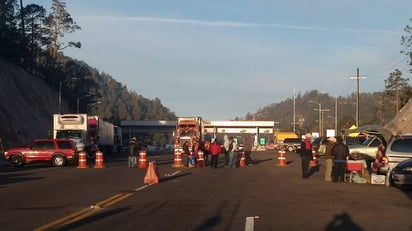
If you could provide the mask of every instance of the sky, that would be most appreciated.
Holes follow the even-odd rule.
[[[66,0],[66,9],[81,30],[65,35],[64,40],[83,43],[81,49],[69,48],[64,50],[65,55],[83,61],[102,72],[107,73],[130,90],[150,99],[159,98],[163,104],[178,116],[201,116],[207,120],[227,120],[245,116],[273,103],[278,103],[294,96],[314,90],[334,96],[346,96],[357,92],[356,74],[358,67],[360,72],[360,92],[384,91],[384,82],[396,68],[403,72],[403,77],[412,79],[409,73],[408,58],[400,52],[404,50],[401,41],[405,26],[412,24],[412,1],[408,0],[243,0],[126,0],[119,1],[107,0]],[[51,0],[25,0],[24,4],[39,4],[51,13]]]

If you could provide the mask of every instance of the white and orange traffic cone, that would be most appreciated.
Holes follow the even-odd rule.
[[[312,158],[309,163],[309,166],[312,167],[317,166],[318,162],[317,164],[317,160],[316,153],[313,149],[312,154]]]
[[[141,150],[140,152],[139,150],[138,168],[146,168],[147,166],[147,154],[145,150]]]
[[[286,152],[283,150],[279,150],[278,153],[277,159],[276,166],[287,166],[286,157]]]
[[[241,150],[240,155],[239,167],[244,167],[246,166],[245,153],[246,152],[242,151]]]
[[[184,166],[182,156],[182,150],[180,149],[175,149],[174,158],[174,162],[172,166],[174,168],[183,168]]]
[[[95,159],[95,163],[94,168],[105,168],[103,156],[103,153],[101,151],[97,151],[96,154]]]
[[[203,151],[200,150],[198,153],[197,167],[203,167],[205,166],[204,155]]]
[[[87,160],[86,153],[85,151],[82,151],[79,153],[78,164],[77,168],[88,168],[87,164]]]

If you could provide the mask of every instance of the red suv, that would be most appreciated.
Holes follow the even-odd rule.
[[[50,162],[56,167],[60,167],[64,166],[69,162],[75,161],[77,156],[77,152],[76,147],[72,140],[66,139],[35,139],[32,144],[28,147],[15,148],[7,150],[4,154],[6,160],[10,161],[14,167],[19,167],[32,162]]]

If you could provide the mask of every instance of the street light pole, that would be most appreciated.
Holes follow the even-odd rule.
[[[88,104],[87,104],[86,108],[87,106],[86,111],[88,115],[89,113],[89,106],[94,106],[101,103],[100,101],[96,101],[96,102]]]
[[[79,104],[81,99],[92,96],[88,94],[87,95],[83,95],[83,96],[77,98],[77,114],[79,114]]]
[[[319,126],[319,136],[322,136],[322,119],[321,121],[322,112],[321,103],[319,103],[315,101],[308,101],[312,103],[318,104],[319,120],[318,118]]]

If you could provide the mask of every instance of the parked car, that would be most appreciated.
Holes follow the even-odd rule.
[[[298,152],[300,149],[301,144],[302,140],[299,138],[285,138],[283,141],[283,147],[285,150]]]
[[[355,145],[361,145],[367,138],[368,137],[362,136],[358,136],[354,137],[346,136],[345,139],[345,144],[349,146],[348,147]]]
[[[385,156],[383,157],[384,161],[384,163],[380,168],[379,172],[386,173],[387,169],[392,169],[398,164],[403,161],[407,159],[412,158],[412,134],[405,134],[407,135],[402,135],[395,137],[392,138],[389,142],[386,149]]]
[[[392,183],[399,186],[410,185],[408,186],[412,185],[412,158],[405,160],[401,162],[392,169],[391,174],[391,183]]]
[[[317,137],[316,139],[312,141],[312,148],[317,154],[318,155],[325,155],[326,146],[328,142],[327,137]]]
[[[6,160],[11,162],[12,166],[16,167],[20,167],[26,164],[34,162],[51,162],[53,166],[58,167],[65,166],[68,162],[72,162],[76,160],[77,154],[77,150],[75,145],[72,140],[68,139],[35,139],[31,145],[27,147],[13,148],[5,151],[4,155]]]
[[[378,149],[379,145],[380,145],[385,142],[382,137],[376,136],[378,135],[372,135],[374,136],[370,136],[360,145],[349,145],[349,151],[351,155],[354,154],[359,154],[365,158],[367,158],[373,160],[376,158],[376,153]]]

